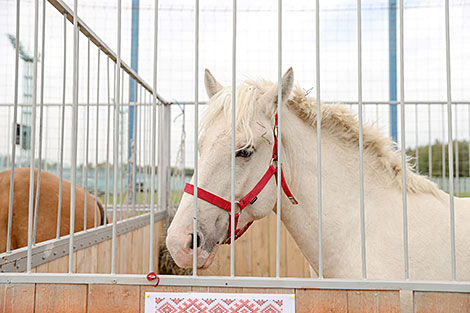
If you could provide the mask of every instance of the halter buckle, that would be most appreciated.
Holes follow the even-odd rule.
[[[278,161],[273,158],[272,158],[270,162],[270,166],[273,166],[276,170],[278,167]]]

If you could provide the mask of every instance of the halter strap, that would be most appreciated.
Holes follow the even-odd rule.
[[[272,155],[271,164],[263,176],[249,193],[236,203],[238,205],[240,213],[235,213],[235,240],[248,230],[248,228],[252,225],[253,221],[250,222],[240,229],[237,228],[239,216],[243,209],[256,201],[258,196],[274,175],[277,184],[278,183],[277,178],[278,166],[277,168],[278,154],[278,140],[277,136],[278,120],[278,114],[275,115],[274,136],[273,153]],[[226,200],[223,198],[202,188],[198,187],[197,194],[198,198],[214,205],[230,213],[231,211],[231,202]],[[284,192],[293,205],[299,204],[298,203],[289,188],[283,174],[282,165],[281,163],[281,187]],[[194,196],[194,185],[187,182],[183,191]],[[229,224],[228,235],[223,244],[227,244],[230,243],[231,231],[231,219],[229,219]]]

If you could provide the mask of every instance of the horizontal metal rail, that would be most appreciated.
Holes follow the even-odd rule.
[[[447,105],[448,101],[425,101],[419,100],[421,101],[405,101],[404,104],[407,105]],[[377,105],[377,104],[381,105],[400,104],[400,101],[362,101],[362,104],[367,105]],[[340,104],[351,105],[358,104],[358,101],[326,100],[322,103],[336,103]],[[190,101],[183,101],[179,102],[173,101],[165,104],[176,105],[194,105],[194,102]],[[468,101],[453,101],[450,103],[457,105],[470,104],[470,100]],[[197,103],[206,105],[208,101],[201,101]]]
[[[113,61],[116,62],[117,60],[117,54],[110,49],[103,40],[98,37],[89,26],[84,23],[79,17],[78,19],[78,25],[80,32],[81,32]],[[68,7],[64,1],[60,0],[48,0],[50,4],[56,8],[61,14],[65,14],[70,23],[74,24],[74,13],[72,9]],[[151,86],[140,77],[131,67],[121,60],[120,61],[120,65],[122,69],[140,84],[148,91],[153,94],[153,90]],[[169,103],[156,93],[156,99],[165,104]]]
[[[69,254],[68,245],[69,247],[69,234],[59,239],[53,239],[36,244],[32,249],[32,268]],[[108,224],[100,227],[79,232],[74,234],[74,243],[73,250],[78,251],[111,239],[112,231],[112,224]],[[11,272],[22,272],[26,270],[27,260],[27,247],[23,247],[12,252],[0,254],[0,273]],[[117,222],[117,235],[122,235],[150,224],[150,212],[142,215]],[[165,212],[157,212],[155,215],[155,221],[160,221],[165,217]],[[0,277],[0,283],[5,281]],[[18,275],[17,273],[11,275]]]
[[[264,288],[303,288],[326,289],[381,290],[402,290],[425,291],[456,292],[469,292],[470,288],[470,282],[420,281],[398,281],[364,280],[318,279],[297,278],[237,277],[222,277],[200,276],[192,277],[172,275],[160,275],[160,285],[165,286],[191,286],[214,287],[241,287]],[[146,275],[102,274],[75,274],[32,273],[28,274],[24,273],[6,274],[0,273],[0,283],[47,283],[90,284],[112,284],[153,285],[154,283],[148,281]]]

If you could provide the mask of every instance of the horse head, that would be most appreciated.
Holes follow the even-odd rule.
[[[197,179],[198,192],[197,207],[197,267],[206,268],[212,263],[219,245],[230,239],[230,212],[232,159],[232,87],[222,87],[207,69],[205,75],[205,85],[209,100],[207,112],[200,128],[198,144],[199,153]],[[236,204],[235,209],[238,214],[236,228],[243,229],[253,221],[267,216],[273,209],[276,204],[276,181],[270,171],[275,171],[273,146],[277,143],[274,127],[278,100],[278,85],[274,84],[267,88],[262,88],[255,83],[246,83],[237,87],[236,93],[235,144],[235,158],[234,169],[235,177],[234,192]],[[195,248],[193,245],[194,195],[195,176],[187,186],[175,216],[168,230],[167,247],[175,261],[180,267],[191,267]],[[293,72],[290,68],[282,77],[282,102],[286,102],[293,88]],[[255,195],[253,191],[257,186],[259,190]],[[263,186],[258,185],[264,179]],[[205,191],[206,197],[202,197]]]

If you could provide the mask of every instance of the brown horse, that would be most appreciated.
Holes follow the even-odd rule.
[[[40,192],[38,207],[38,214],[36,238],[36,242],[39,242],[55,238],[57,229],[57,214],[58,210],[60,178],[49,172],[41,171]],[[14,185],[13,210],[11,240],[11,249],[27,246],[28,242],[29,183],[30,179],[30,168],[15,168]],[[10,182],[11,170],[0,172],[0,253],[6,251]],[[61,213],[60,226],[60,235],[63,236],[69,234],[70,222],[70,208],[71,182],[64,179],[62,189]],[[75,221],[74,232],[84,230],[84,207],[85,191],[82,187],[76,186],[76,202]],[[94,227],[95,209],[95,197],[89,193],[87,194],[86,229]],[[102,205],[98,199],[97,204],[97,224],[101,226],[104,222],[104,210]],[[35,198],[36,196],[37,178],[38,170],[35,168]]]

